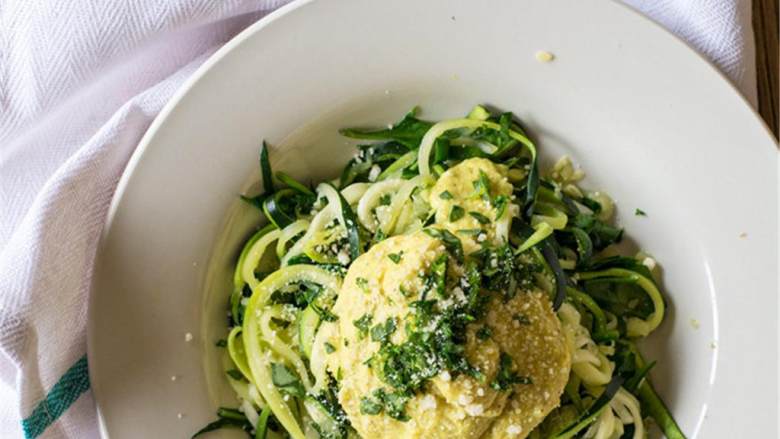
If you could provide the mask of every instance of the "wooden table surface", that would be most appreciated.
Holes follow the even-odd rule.
[[[759,105],[759,112],[777,139],[780,122],[780,111],[778,107],[778,84],[780,80],[780,67],[778,67],[778,59],[780,55],[780,50],[778,46],[778,0],[753,0],[753,25],[755,34],[757,78]]]

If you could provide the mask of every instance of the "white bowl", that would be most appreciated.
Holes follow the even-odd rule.
[[[547,162],[566,152],[588,171],[587,186],[605,189],[618,201],[619,220],[635,244],[653,254],[663,265],[665,292],[671,308],[667,319],[646,345],[649,356],[659,361],[652,378],[688,437],[777,437],[777,224],[776,145],[756,115],[720,74],[681,42],[626,7],[605,1],[496,0],[486,3],[462,0],[392,1],[341,0],[293,3],[265,18],[227,44],[201,68],[158,117],[142,141],[120,183],[99,252],[90,307],[89,365],[104,435],[114,437],[187,437],[213,418],[217,404],[228,402],[215,342],[223,328],[231,265],[245,235],[260,219],[259,213],[237,201],[237,195],[258,179],[257,156],[261,139],[269,140],[275,168],[314,182],[334,175],[355,150],[335,131],[342,126],[382,125],[395,121],[414,105],[421,105],[426,119],[463,115],[474,103],[487,103],[516,113],[533,133]],[[542,64],[534,56],[539,49],[554,53],[554,61]],[[637,206],[649,216],[634,217]]]

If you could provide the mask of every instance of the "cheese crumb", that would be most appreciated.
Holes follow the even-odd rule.
[[[188,332],[184,335],[184,338],[185,342],[189,342],[193,340],[193,336],[192,333]]]
[[[343,265],[348,265],[350,261],[351,260],[349,255],[347,254],[346,250],[342,249],[337,255],[337,259],[340,264]]]
[[[377,165],[373,165],[370,170],[368,176],[368,180],[371,182],[375,182],[380,174],[381,172],[381,168]]]
[[[461,394],[458,398],[457,402],[462,406],[466,407],[470,406],[470,404],[473,399],[470,395],[465,394]]]
[[[484,412],[484,407],[480,404],[470,404],[465,407],[465,411],[471,416],[479,416],[483,414]]]
[[[443,381],[448,382],[451,380],[451,376],[449,372],[445,370],[446,371],[441,372],[440,376]]]
[[[699,329],[700,325],[700,323],[697,319],[693,318],[691,318],[690,321],[690,323],[693,329]]]
[[[431,395],[426,395],[421,399],[420,404],[420,408],[422,411],[433,410],[431,409],[436,409],[437,405],[437,402],[435,397]]]
[[[556,57],[551,52],[541,50],[536,52],[535,56],[537,60],[538,61],[544,63],[551,62]]]
[[[514,424],[510,424],[506,431],[508,435],[512,436],[516,436],[522,433],[522,427],[519,426]]]

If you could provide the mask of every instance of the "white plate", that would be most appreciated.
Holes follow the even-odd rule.
[[[100,249],[90,307],[89,356],[91,378],[105,435],[113,437],[187,437],[212,418],[226,387],[213,344],[223,324],[231,260],[259,214],[236,201],[238,192],[257,179],[257,154],[261,139],[270,141],[275,166],[304,179],[332,177],[354,151],[335,130],[346,125],[384,125],[419,103],[428,118],[461,116],[475,103],[485,102],[516,113],[537,138],[543,155],[549,160],[567,152],[589,172],[588,186],[607,189],[619,203],[619,218],[631,239],[663,263],[665,290],[671,306],[668,318],[646,348],[659,363],[652,376],[686,434],[702,438],[777,437],[777,224],[776,145],[753,111],[713,67],[672,36],[624,6],[604,1],[494,0],[488,3],[462,0],[392,1],[342,0],[294,3],[270,15],[234,39],[208,61],[163,111],[142,141],[120,183]],[[541,64],[533,55],[541,49],[555,53],[555,61]],[[648,217],[634,217],[637,206],[648,212]],[[184,342],[189,331],[195,340]]]

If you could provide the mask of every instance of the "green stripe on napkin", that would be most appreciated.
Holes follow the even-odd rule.
[[[53,387],[44,400],[39,403],[30,416],[22,421],[22,425],[26,439],[33,439],[39,436],[67,410],[90,386],[88,373],[87,359],[85,355],[75,363],[60,379]]]

